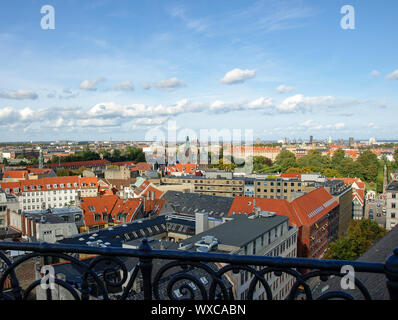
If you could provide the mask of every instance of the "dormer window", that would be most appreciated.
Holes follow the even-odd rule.
[[[67,187],[70,188],[71,186],[71,184],[69,183],[67,183]]]
[[[60,184],[60,188],[64,188],[64,184]]]

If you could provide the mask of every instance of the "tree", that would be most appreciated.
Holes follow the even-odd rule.
[[[345,159],[345,152],[341,149],[339,149],[334,152],[334,153],[331,160],[331,165],[333,169],[338,169],[338,168],[343,160]]]
[[[329,168],[330,166],[330,161],[329,157],[325,156],[324,155],[323,157],[321,152],[317,150],[310,150],[307,155],[297,160],[299,167],[309,167],[311,166],[321,168]]]
[[[342,237],[335,241],[329,244],[328,251],[326,255],[326,259],[356,260],[375,243],[384,236],[386,232],[384,228],[379,227],[376,222],[368,219],[363,220],[353,220],[350,224],[346,236]]]
[[[294,167],[296,167],[296,159],[295,155],[291,152],[286,150],[282,150],[278,155],[275,160],[275,165],[279,167],[282,172],[286,172],[289,168]]]
[[[272,160],[268,158],[260,156],[255,156],[253,159],[253,170],[254,172],[258,172],[267,171],[270,166],[272,166]]]
[[[360,171],[360,177],[366,181],[368,182],[372,181],[375,182],[377,177],[379,164],[377,157],[375,154],[368,150],[367,150],[361,154],[358,158],[356,162]]]

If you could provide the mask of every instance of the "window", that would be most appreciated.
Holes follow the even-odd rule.
[[[392,203],[391,206],[391,208],[396,208],[396,203]]]
[[[394,199],[396,198],[396,194],[394,192],[392,195],[393,200]]]

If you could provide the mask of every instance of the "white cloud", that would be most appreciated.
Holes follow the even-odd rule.
[[[222,83],[227,84],[233,84],[242,83],[245,81],[254,77],[256,73],[256,70],[244,70],[237,68],[226,73],[222,79],[221,80]]]
[[[202,19],[193,19],[187,16],[185,8],[178,6],[177,6],[168,11],[172,18],[178,18],[182,20],[189,29],[192,29],[198,32],[204,31],[208,26],[204,20]]]
[[[185,86],[185,82],[175,77],[172,78],[164,80],[154,83],[154,87],[158,88],[159,89],[170,91],[173,91],[177,89]]]
[[[120,125],[120,121],[116,119],[103,119],[95,118],[93,119],[81,119],[76,121],[77,125],[81,127],[113,127],[118,126]]]
[[[380,71],[376,70],[374,70],[369,74],[373,77],[377,77],[381,75]]]
[[[149,90],[151,87],[150,83],[144,82],[143,82],[140,84],[143,89],[145,90]]]
[[[118,91],[134,91],[134,86],[131,81],[127,80],[128,81],[121,82],[115,85],[113,89],[113,90]]]
[[[339,122],[334,125],[335,129],[340,130],[338,129],[343,129],[345,126],[346,125],[342,122]]]
[[[302,94],[298,94],[285,99],[282,103],[277,106],[277,110],[283,113],[303,112],[311,110],[314,107],[327,107],[336,105],[336,100],[334,97],[330,96],[310,97],[306,97]]]
[[[390,80],[398,80],[398,69],[394,71],[390,74],[388,76],[387,74],[387,79]]]
[[[295,90],[296,88],[292,86],[280,85],[277,89],[277,91],[281,94],[288,93]]]
[[[8,92],[0,92],[0,98],[16,100],[26,100],[24,99],[34,100],[38,99],[38,95],[34,91],[22,90],[16,90],[18,91]]]
[[[84,80],[79,86],[80,89],[85,90],[92,91],[96,91],[97,89],[97,85],[102,82],[105,81],[105,78],[99,77],[93,80]]]
[[[141,118],[136,120],[136,124],[151,125],[160,125],[167,121],[168,119],[168,117],[159,117],[157,118]]]
[[[313,125],[314,121],[309,119],[299,125],[306,127],[311,127]]]
[[[223,100],[216,100],[210,104],[209,109],[211,112],[218,113],[226,113],[232,111],[236,111],[243,110],[244,108],[243,104],[239,103],[222,101]]]
[[[332,129],[339,130],[344,128],[345,126],[346,125],[342,122],[340,122],[333,124],[329,124],[325,125],[321,124],[316,124],[314,120],[310,119],[300,124],[301,128],[301,129],[308,130],[321,130]]]
[[[273,107],[274,105],[273,100],[270,98],[261,97],[249,103],[248,106],[249,109],[268,109]]]

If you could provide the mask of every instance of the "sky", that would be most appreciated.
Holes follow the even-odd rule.
[[[398,1],[394,0],[323,0],[233,0],[164,1],[160,0],[137,1],[133,0],[67,0],[61,1],[5,0],[0,2],[0,141],[75,140],[144,140],[152,130],[164,131],[171,126],[179,133],[192,129],[198,136],[201,129],[245,130],[253,129],[253,136],[264,140],[307,139],[311,135],[316,139],[336,139],[352,137],[356,139],[398,139],[398,61],[397,57]],[[343,29],[340,22],[347,12],[341,13],[342,7],[348,4],[356,11],[354,29]],[[47,11],[40,12],[45,4],[54,7],[54,29],[42,29],[42,18],[48,25]]]

